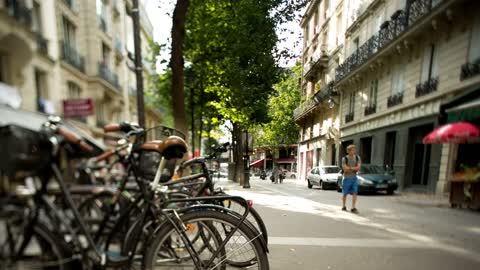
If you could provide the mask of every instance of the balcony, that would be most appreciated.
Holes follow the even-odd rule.
[[[306,101],[301,104],[300,105],[300,106],[295,109],[293,113],[294,119],[294,120],[298,120],[300,118],[305,114],[313,109],[317,104],[313,99],[309,98]]]
[[[422,18],[429,14],[442,0],[413,0],[408,3],[406,8],[402,10],[398,10],[391,16],[391,20],[384,22],[377,33],[375,34],[353,53],[339,66],[335,69],[335,80],[339,82],[365,63],[381,50],[390,44],[406,31],[418,22]]]
[[[317,92],[313,97],[314,101],[318,104],[319,104],[324,101],[326,101],[332,96],[338,95],[334,88],[334,82],[331,82]]]
[[[98,18],[99,22],[99,26],[101,30],[105,33],[107,33],[107,24],[105,18],[99,16]]]
[[[422,83],[417,84],[416,88],[416,92],[415,95],[417,98],[428,94],[436,91],[438,86],[438,77],[434,77],[436,78],[432,78]]]
[[[85,72],[85,62],[84,57],[79,54],[73,46],[65,42],[61,41],[60,46],[62,50],[61,59],[63,60],[77,69],[82,72]]]
[[[471,78],[480,74],[480,59],[477,59],[477,60],[473,62],[469,62],[461,66],[460,80],[465,80]]]
[[[37,50],[42,53],[46,55],[48,55],[48,40],[43,37],[44,36],[39,33],[38,32],[36,38],[37,46]]]
[[[323,68],[327,67],[329,58],[328,55],[327,47],[326,45],[322,45],[319,50],[318,50],[311,56],[309,60],[304,66],[304,75],[306,79],[311,81],[315,79],[317,73]]]
[[[354,119],[354,114],[355,113],[351,112],[345,115],[345,123],[348,123],[353,121]]]
[[[19,3],[16,1],[4,1],[4,5],[3,9],[5,9],[6,13],[13,18],[18,22],[31,29],[32,25],[32,11],[24,5]]]
[[[403,103],[403,92],[401,93],[399,93],[389,96],[387,100],[387,108],[389,108]]]
[[[120,91],[121,88],[119,82],[117,74],[113,73],[107,65],[103,62],[99,62],[98,65],[98,75],[103,79],[113,85],[116,90]]]
[[[367,106],[366,106],[364,110],[364,116],[368,116],[372,114],[376,113],[376,104],[371,104]]]

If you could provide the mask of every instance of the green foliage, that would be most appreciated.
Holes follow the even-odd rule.
[[[282,79],[274,88],[278,94],[270,98],[268,102],[268,115],[272,120],[266,124],[257,127],[255,131],[257,140],[255,140],[255,145],[258,147],[274,147],[283,144],[296,144],[297,142],[299,129],[293,118],[293,110],[300,105],[300,97],[298,81],[301,75],[301,66],[299,62],[290,70],[286,71]]]

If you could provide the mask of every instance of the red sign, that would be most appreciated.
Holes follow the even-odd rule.
[[[71,99],[67,100],[63,100],[63,107],[64,117],[82,116],[86,116],[91,115],[94,113],[94,107],[93,100],[91,99]]]

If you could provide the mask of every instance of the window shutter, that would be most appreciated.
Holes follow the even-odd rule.
[[[438,54],[439,49],[437,45],[432,43],[431,50],[433,50],[433,54],[431,56],[431,78],[435,78],[438,74]]]

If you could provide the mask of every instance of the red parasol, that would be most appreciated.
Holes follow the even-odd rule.
[[[441,126],[429,133],[423,140],[424,145],[425,144],[450,143],[480,143],[480,131],[479,127],[473,124],[466,122],[456,122]]]

